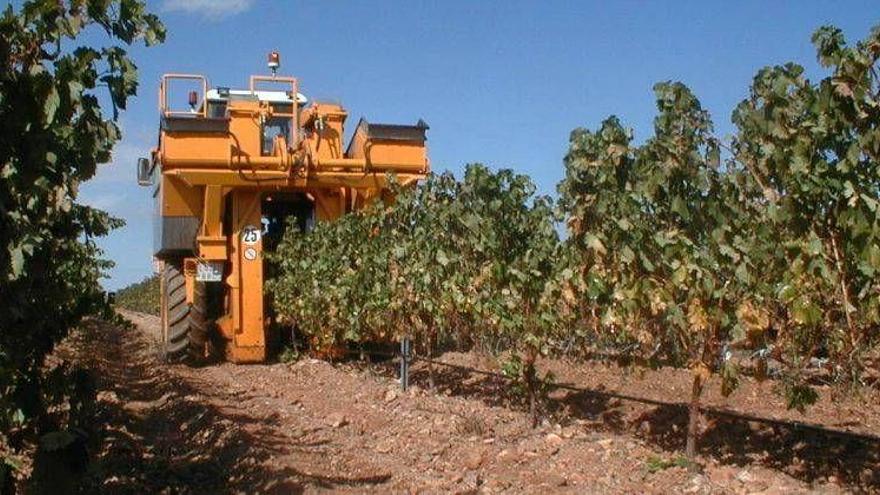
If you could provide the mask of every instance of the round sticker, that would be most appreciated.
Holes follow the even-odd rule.
[[[252,246],[256,244],[260,241],[261,235],[261,230],[254,226],[248,224],[242,231],[242,242],[247,245]]]
[[[246,248],[244,252],[244,257],[248,260],[255,260],[257,256],[257,252],[255,248]]]

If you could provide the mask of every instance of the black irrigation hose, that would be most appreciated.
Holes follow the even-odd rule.
[[[861,440],[867,442],[874,442],[880,444],[880,436],[864,433],[833,429],[819,425],[792,420],[785,420],[755,416],[730,410],[704,406],[700,406],[701,411],[708,414],[753,422],[763,423],[768,425],[791,428],[795,430],[807,430],[827,435]],[[552,383],[548,385],[552,388],[597,395],[602,397],[613,398],[652,405],[680,408],[687,408],[688,404],[680,402],[669,402],[613,392],[577,387],[572,385]],[[427,358],[411,356],[411,359],[467,371],[477,374],[509,380],[511,378],[499,373],[480,370],[465,366],[448,363]]]
[[[874,442],[880,444],[880,436],[871,434],[828,428],[820,425],[793,420],[786,420],[756,416],[727,409],[704,406],[700,406],[700,410],[704,413],[712,415],[782,427],[790,428],[796,430],[806,430],[830,436],[855,439],[867,442]],[[584,388],[566,384],[550,383],[551,388],[559,389],[590,394],[602,397],[611,398],[657,406],[662,406],[686,409],[689,404],[681,402],[674,402],[658,400],[615,392]],[[511,380],[511,378],[502,374],[444,362],[412,355],[409,360],[424,362],[466,371],[476,374],[507,380]],[[391,353],[365,350],[364,354],[393,358],[400,358],[400,352]],[[359,350],[351,350],[346,353],[353,355],[361,355]]]

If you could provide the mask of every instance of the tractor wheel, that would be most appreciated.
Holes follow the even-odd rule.
[[[185,280],[181,260],[165,261],[163,273],[163,330],[165,359],[169,362],[196,365],[205,362],[208,327],[205,317],[205,288],[203,282],[195,282],[193,304],[187,303]]]

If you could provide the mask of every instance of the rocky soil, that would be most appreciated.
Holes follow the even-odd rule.
[[[704,471],[694,476],[678,465],[683,442],[684,413],[673,406],[649,405],[573,391],[554,391],[549,420],[537,429],[530,428],[528,417],[504,392],[498,378],[453,368],[437,368],[438,390],[426,392],[426,371],[422,363],[414,370],[414,386],[404,394],[390,371],[392,365],[334,364],[306,358],[292,364],[244,365],[220,364],[197,368],[163,365],[158,355],[159,319],[136,313],[124,313],[137,327],[129,329],[97,322],[73,340],[67,357],[93,370],[98,379],[99,448],[95,451],[85,490],[98,493],[762,493],[835,493],[878,490],[878,444],[709,415],[701,455]],[[653,383],[646,375],[604,380],[602,373],[615,374],[611,366],[587,369],[587,385],[676,399],[658,385],[678,387],[676,375],[659,374]],[[830,425],[877,433],[877,404],[863,398],[866,405],[849,415],[849,423]],[[751,413],[778,415],[774,401],[745,387],[743,408]],[[495,364],[469,354],[450,354],[441,358],[453,363],[491,369]],[[584,375],[557,363],[547,363],[564,382]]]

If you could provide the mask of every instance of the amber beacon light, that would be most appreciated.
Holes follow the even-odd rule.
[[[272,72],[273,76],[275,75],[277,71],[280,66],[280,54],[276,51],[271,51],[268,56],[268,66]]]

